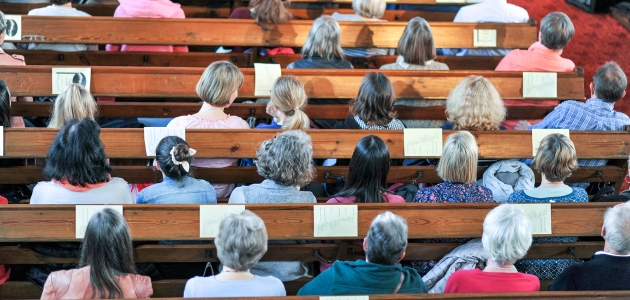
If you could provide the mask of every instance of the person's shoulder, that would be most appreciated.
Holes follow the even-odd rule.
[[[166,127],[187,127],[194,119],[195,118],[189,115],[184,115],[186,116],[180,116],[173,119],[168,123]]]
[[[402,197],[393,193],[384,193],[384,195],[389,203],[406,203],[405,199]]]
[[[507,202],[521,202],[521,199],[527,197],[524,190],[518,190],[520,191],[515,191],[508,196]]]
[[[238,128],[249,129],[250,127],[248,123],[240,117],[238,116],[234,116],[230,115],[226,121],[232,125],[233,125],[234,128]]]
[[[112,177],[108,184],[110,184],[114,186],[118,186],[122,185],[127,186],[128,182],[126,182],[123,178],[117,177]]]
[[[134,290],[137,298],[149,298],[153,293],[151,277],[137,274],[127,274],[132,280],[134,284]]]
[[[229,17],[229,19],[251,19],[252,17],[251,12],[248,7],[240,7],[233,10]]]
[[[397,66],[401,66],[397,63],[389,63],[391,64],[386,64],[381,66],[379,69],[384,70],[397,70],[402,68]]]
[[[518,273],[522,278],[524,280],[529,281],[532,285],[536,285],[537,287],[536,289],[537,291],[540,284],[540,280],[537,276],[530,274],[520,272]]]
[[[575,196],[576,195],[578,203],[579,202],[588,202],[588,194],[585,190],[585,189],[578,187],[572,187],[572,192]]]

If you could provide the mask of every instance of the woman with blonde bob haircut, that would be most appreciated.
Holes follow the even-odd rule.
[[[505,120],[506,114],[506,109],[502,99],[495,87],[488,80],[481,76],[472,75],[465,78],[451,91],[446,101],[446,112],[448,123],[441,128],[449,130],[496,130],[503,129],[500,124]]]
[[[450,70],[446,64],[434,61],[436,58],[436,49],[430,25],[425,19],[418,17],[413,17],[408,23],[399,41],[397,49],[398,55],[396,63],[388,64],[381,66],[380,69],[385,70]]]
[[[484,202],[493,202],[492,191],[476,183],[477,178],[478,148],[475,138],[469,131],[459,131],[449,135],[445,142],[440,160],[437,167],[437,175],[444,180],[444,182],[425,189],[419,190],[413,202],[432,203],[450,202],[455,203],[464,202],[469,203]]]
[[[81,120],[81,119],[88,118],[94,120],[98,112],[98,108],[96,102],[89,91],[79,84],[69,84],[57,97],[54,103],[52,114],[48,127],[49,128],[61,128],[66,121],[73,118]]]
[[[273,119],[271,124],[260,124],[255,128],[264,129],[272,129],[299,130],[310,129],[310,121],[304,110],[307,104],[308,98],[304,90],[304,85],[296,78],[292,76],[280,76],[274,83],[271,89],[271,93],[270,100],[267,105],[266,111]]]
[[[302,58],[299,60],[288,65],[286,69],[353,69],[352,64],[344,59],[344,54],[341,45],[341,36],[339,24],[336,20],[329,16],[324,15],[318,18],[314,21],[302,50]]]

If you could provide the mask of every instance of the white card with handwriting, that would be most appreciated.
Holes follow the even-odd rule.
[[[473,43],[474,47],[497,47],[497,29],[474,29],[473,34]]]
[[[569,129],[532,129],[532,138],[533,156],[536,156],[539,146],[542,141],[547,135],[555,133],[559,133],[564,135],[568,137],[570,137],[569,133]]]
[[[219,231],[220,222],[226,217],[231,214],[239,214],[245,210],[245,205],[200,205],[200,238],[215,238]]]
[[[441,156],[443,144],[442,139],[442,128],[420,128],[404,129],[404,130],[404,156],[436,157],[440,157]]]
[[[144,127],[144,132],[145,150],[147,156],[155,156],[157,146],[161,140],[165,137],[170,136],[177,136],[185,140],[185,127]]]
[[[61,93],[68,85],[72,83],[82,85],[86,90],[90,91],[91,73],[91,68],[52,68],[52,94],[57,95]]]
[[[110,208],[115,210],[121,214],[123,214],[123,205],[75,205],[76,219],[76,238],[80,239],[84,238],[87,227],[90,220],[93,215],[102,210],[106,208]]]
[[[557,98],[557,73],[551,72],[523,72],[523,98]]]
[[[270,96],[271,88],[276,79],[281,76],[281,68],[280,64],[254,63],[255,77],[255,87],[254,96]]]
[[[351,237],[358,236],[358,205],[314,205],[314,237]]]
[[[20,41],[22,38],[22,22],[21,15],[11,15],[7,14],[5,17],[6,23],[6,27],[5,31],[6,31],[5,41]]]
[[[551,203],[537,203],[535,204],[511,204],[523,209],[528,216],[533,226],[533,230],[532,234],[552,234],[551,225]]]

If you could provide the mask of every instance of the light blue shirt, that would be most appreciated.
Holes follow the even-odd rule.
[[[184,291],[184,298],[233,297],[263,297],[274,296],[279,297],[286,296],[286,291],[282,282],[277,278],[270,276],[263,277],[259,276],[254,276],[254,278],[247,280],[235,280],[231,281],[223,280],[219,280],[213,276],[208,277],[195,277],[187,281]]]
[[[164,178],[163,182],[153,185],[142,190],[138,195],[136,202],[138,204],[217,204],[216,190],[206,181],[186,176],[179,182],[168,177]]]

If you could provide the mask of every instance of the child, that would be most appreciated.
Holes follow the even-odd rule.
[[[304,89],[304,85],[293,76],[280,76],[274,83],[271,90],[271,98],[267,105],[266,111],[273,119],[271,124],[260,124],[255,128],[266,129],[304,130],[310,128],[310,121],[304,110],[308,99]]]

